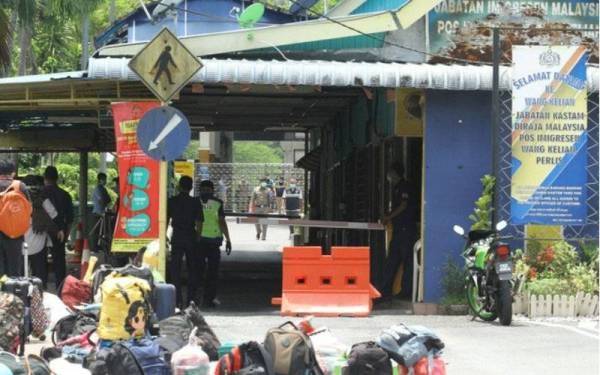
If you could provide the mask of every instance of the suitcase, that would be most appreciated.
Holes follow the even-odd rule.
[[[32,325],[31,316],[31,300],[30,287],[36,287],[43,291],[42,281],[36,277],[30,277],[28,278],[22,277],[16,278],[8,278],[2,285],[2,291],[16,295],[22,300],[25,306],[25,311],[23,328],[21,332],[19,346],[19,354],[21,357],[24,353],[26,339],[30,334],[32,330],[31,323]]]
[[[152,307],[159,321],[167,318],[175,314],[176,302],[176,289],[174,285],[170,284],[161,283],[157,283],[154,288],[152,292],[151,301]]]

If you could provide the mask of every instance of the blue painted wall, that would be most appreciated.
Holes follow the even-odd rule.
[[[482,188],[480,178],[491,171],[491,92],[476,92],[426,91],[425,163],[424,252],[425,259],[424,284],[424,302],[438,302],[443,296],[441,281],[443,276],[442,269],[449,256],[462,266],[461,251],[464,245],[464,240],[453,232],[452,227],[456,223],[467,230],[471,226],[467,216],[472,212],[475,200],[480,196]]]

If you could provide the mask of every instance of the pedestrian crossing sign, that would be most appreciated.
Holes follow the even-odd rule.
[[[157,97],[163,102],[167,102],[184,87],[203,66],[200,60],[190,52],[180,40],[169,29],[165,27],[149,42],[145,46],[138,54],[133,57],[129,63],[129,67],[153,93]]]

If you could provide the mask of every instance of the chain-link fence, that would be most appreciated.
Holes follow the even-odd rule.
[[[253,163],[211,163],[203,164],[197,163],[195,167],[195,194],[199,195],[199,185],[202,180],[210,179],[215,185],[215,191],[217,196],[224,201],[226,211],[230,212],[245,213],[248,209],[252,192],[259,184],[261,179],[267,178],[273,190],[274,196],[278,194],[277,190],[288,186],[291,179],[295,179],[298,187],[304,190],[305,171],[291,164]],[[274,213],[283,212],[277,205],[279,200],[275,200],[272,208]],[[279,184],[282,179],[283,185]]]

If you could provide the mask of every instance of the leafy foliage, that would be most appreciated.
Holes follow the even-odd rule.
[[[279,145],[279,144],[273,142],[251,141],[236,141],[233,145],[233,158],[235,163],[283,163],[283,151]]]
[[[562,294],[571,295],[579,292],[590,293],[598,293],[599,278],[597,257],[598,249],[588,245],[588,249],[582,248],[582,260],[580,257],[576,247],[565,241],[556,242],[549,246],[543,247],[540,242],[532,241],[529,245],[525,253],[515,251],[515,275],[526,275],[527,282],[526,287],[529,293],[549,295]]]
[[[495,184],[495,177],[490,175],[486,175],[480,180],[483,186],[482,196],[475,202],[475,208],[473,214],[469,215],[469,218],[473,223],[470,230],[491,230],[491,225],[493,209],[492,205],[493,203],[493,196]]]
[[[463,269],[455,262],[450,258],[448,258],[443,268],[443,277],[441,282],[444,292],[444,296],[441,302],[443,305],[458,304],[466,304],[465,285],[465,277]]]

